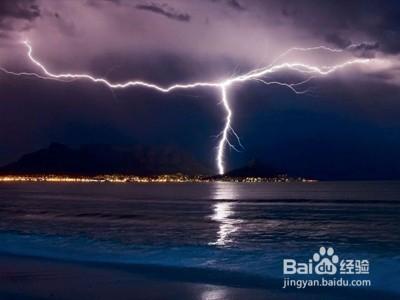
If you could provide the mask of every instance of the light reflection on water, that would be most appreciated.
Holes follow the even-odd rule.
[[[216,300],[227,299],[228,293],[226,288],[222,287],[214,286],[212,286],[202,292],[201,296],[201,300]]]
[[[243,220],[236,218],[235,217],[234,207],[238,204],[234,202],[218,202],[213,205],[213,213],[210,217],[211,219],[219,224],[219,228],[217,232],[217,239],[208,243],[209,245],[226,246],[233,242],[232,234],[238,230],[240,225]],[[214,200],[224,200],[228,199],[232,200],[236,200],[239,195],[238,186],[227,183],[221,182],[216,182],[214,188],[214,192],[212,196]]]
[[[241,191],[239,185],[234,184],[227,182],[215,182],[212,187],[213,187],[213,191],[212,189],[213,194],[211,195],[212,199],[217,200],[236,200],[240,198]]]
[[[212,220],[219,223],[219,229],[217,233],[217,240],[214,242],[210,242],[209,245],[214,245],[225,246],[233,242],[231,235],[238,230],[241,220],[233,218],[234,214],[233,208],[235,204],[232,202],[218,202],[213,207],[214,213],[211,217]]]

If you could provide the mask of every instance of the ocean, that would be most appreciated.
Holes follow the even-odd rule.
[[[257,284],[258,289],[271,278],[279,282],[283,279],[282,263],[285,258],[293,258],[299,261],[308,261],[321,246],[332,247],[339,258],[355,258],[369,261],[369,274],[364,276],[372,281],[370,289],[400,294],[400,182],[387,182],[246,183],[215,182],[211,183],[147,184],[120,184],[98,183],[83,184],[43,183],[14,183],[0,184],[0,253],[77,261],[172,267],[184,270],[192,268],[213,274],[217,272],[229,272],[245,278],[260,278]]]

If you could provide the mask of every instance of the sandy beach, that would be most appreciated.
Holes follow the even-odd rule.
[[[72,262],[41,258],[25,257],[3,254],[0,258],[0,298],[9,300],[70,299],[178,299],[207,299],[211,300],[224,299],[382,299],[397,299],[395,294],[362,290],[350,290],[330,289],[318,290],[308,289],[307,291],[291,290],[283,290],[277,280],[260,278],[227,272],[215,272],[207,270],[153,266],[100,263]]]

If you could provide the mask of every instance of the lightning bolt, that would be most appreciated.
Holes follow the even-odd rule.
[[[231,145],[228,138],[228,135],[230,128],[231,130],[232,111],[229,104],[227,96],[227,87],[224,85],[222,85],[221,90],[221,98],[224,108],[226,112],[226,116],[225,125],[222,131],[221,139],[220,139],[217,150],[217,164],[218,170],[221,175],[225,173],[224,164],[224,152],[226,145],[226,144]]]
[[[11,75],[20,76],[33,76],[44,79],[67,81],[76,79],[87,80],[97,83],[103,84],[112,89],[121,89],[138,86],[149,88],[164,93],[168,93],[180,89],[207,88],[214,88],[219,89],[221,96],[221,102],[225,111],[225,121],[223,129],[218,136],[219,140],[217,147],[216,162],[219,174],[225,174],[225,151],[227,147],[238,150],[230,141],[230,134],[236,138],[239,145],[243,147],[239,137],[232,127],[233,112],[230,106],[228,95],[229,89],[232,85],[253,80],[268,85],[277,85],[285,87],[297,94],[307,93],[307,90],[299,90],[298,87],[300,87],[317,76],[326,76],[340,69],[356,64],[364,64],[369,63],[372,59],[356,59],[348,60],[340,64],[329,66],[317,66],[301,63],[290,63],[286,62],[278,64],[276,63],[293,51],[310,51],[321,50],[333,53],[343,52],[345,49],[334,49],[323,46],[304,48],[295,47],[287,50],[277,57],[271,64],[266,67],[253,70],[245,74],[215,82],[198,82],[183,84],[179,83],[168,86],[162,86],[138,80],[113,83],[104,78],[100,78],[87,74],[81,74],[63,73],[57,74],[50,71],[39,60],[34,57],[32,46],[27,40],[22,43],[27,47],[27,53],[29,60],[41,70],[42,74],[30,72],[13,72],[0,67],[0,71]],[[266,81],[264,77],[285,70],[289,70],[297,72],[308,77],[302,81],[293,83],[278,81]]]

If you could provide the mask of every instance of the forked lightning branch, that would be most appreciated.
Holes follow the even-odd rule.
[[[334,49],[323,46],[308,48],[292,48],[284,52],[279,56],[267,67],[256,69],[245,74],[229,78],[214,82],[177,83],[169,86],[163,86],[139,80],[119,82],[112,82],[104,78],[100,78],[89,74],[57,73],[49,71],[48,67],[33,55],[33,49],[29,41],[22,42],[28,49],[28,57],[32,63],[40,69],[42,73],[30,72],[13,72],[0,67],[0,70],[11,75],[22,76],[34,76],[43,79],[63,80],[68,79],[81,79],[105,85],[110,88],[115,89],[122,89],[137,86],[144,87],[158,91],[162,93],[167,93],[182,89],[207,88],[214,88],[219,90],[221,94],[221,99],[225,113],[224,126],[219,135],[219,139],[215,159],[218,173],[222,175],[226,172],[225,153],[227,148],[237,149],[231,139],[232,137],[236,139],[238,144],[241,145],[240,139],[232,127],[233,112],[230,105],[229,96],[230,87],[234,85],[249,81],[256,81],[268,85],[276,85],[283,86],[298,94],[305,93],[307,90],[302,87],[313,78],[317,76],[326,76],[340,69],[356,64],[364,64],[369,63],[372,59],[351,59],[339,64],[328,66],[320,66],[307,64],[300,62],[279,62],[292,51],[311,51],[320,50],[330,52],[332,54],[345,51],[342,49]],[[267,79],[268,76],[284,70],[289,70],[304,75],[307,79],[295,83]]]

